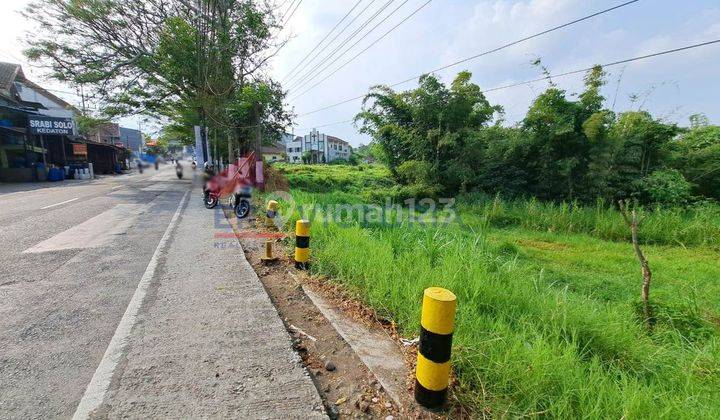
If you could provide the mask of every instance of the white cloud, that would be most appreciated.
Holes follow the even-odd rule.
[[[291,102],[297,112],[302,113],[367,92],[369,86],[380,83],[392,83],[614,5],[621,1],[591,0],[434,0],[424,9],[348,66],[307,94]],[[441,72],[442,80],[449,81],[460,70],[468,69],[474,73],[474,81],[484,89],[539,77],[539,71],[528,64],[539,55],[552,72],[562,72],[710,39],[720,38],[720,8],[715,0],[680,2],[673,0],[646,0]],[[713,122],[720,123],[720,85],[714,82],[720,72],[720,45],[626,65],[620,87],[616,109],[621,110],[634,106],[627,97],[632,93],[644,92],[656,85],[645,105],[652,111],[682,121],[682,113],[705,112]],[[276,79],[284,76],[311,50],[357,1],[304,0],[280,36],[294,36],[273,61],[270,72]],[[533,98],[547,86],[545,81],[487,94],[491,100],[504,106],[510,120],[521,119]],[[17,40],[28,24],[12,12],[0,15],[0,57],[10,54],[20,57],[22,46]],[[350,119],[359,111],[360,100],[297,119],[298,127],[310,127]],[[410,0],[402,9],[356,47],[344,60],[366,46],[426,0]],[[322,128],[355,144],[368,140],[357,133],[350,123]],[[582,86],[582,74],[556,80],[560,87],[576,93]],[[606,69],[610,74],[604,95],[614,97],[621,67]],[[368,16],[386,1],[377,0],[363,16]],[[13,0],[10,9],[20,8],[30,0]],[[29,68],[31,76],[40,80],[43,72]],[[409,83],[398,88],[411,88],[415,84]],[[363,0],[356,12],[370,1]],[[401,3],[397,0],[386,12]],[[51,84],[65,91],[70,88]],[[365,20],[361,17],[352,28]]]

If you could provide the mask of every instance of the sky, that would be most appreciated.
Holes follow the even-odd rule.
[[[311,81],[304,87],[296,88],[289,74],[359,0],[303,0],[278,37],[291,39],[270,62],[267,72],[289,89],[287,104],[298,115],[366,93],[371,85],[395,83],[448,64],[618,4],[624,1],[574,0],[433,0],[356,59],[311,90],[302,92],[364,49],[428,0],[395,0],[368,26],[350,41],[340,43],[377,10],[390,0],[362,0],[341,28],[365,7],[370,5],[345,32],[327,49],[327,41],[314,52],[322,52],[307,68],[314,69],[317,61],[323,63],[310,73]],[[448,83],[459,71],[468,70],[473,74],[472,81],[484,89],[531,80],[542,75],[531,63],[539,57],[551,73],[560,73],[720,38],[720,3],[716,0],[641,0],[636,3],[540,37],[438,72],[441,79]],[[618,111],[644,109],[665,120],[685,125],[692,114],[704,112],[712,123],[720,124],[720,43],[710,46],[608,68],[607,83],[603,90],[608,107]],[[346,140],[355,145],[368,142],[370,138],[359,133],[350,120],[361,110],[361,100],[356,100],[330,109],[295,118],[294,134],[306,134],[313,127]],[[548,86],[548,82],[537,82],[487,93],[490,103],[504,106],[507,125],[522,119],[533,99]],[[4,13],[0,17],[0,60],[21,62],[23,45],[20,41],[29,25],[18,14]],[[582,90],[582,74],[554,79],[556,85],[572,95]],[[352,48],[352,44],[385,16],[390,16],[365,38]],[[31,77],[44,82],[42,69],[29,68],[24,69]],[[5,0],[19,10],[29,0]],[[54,88],[70,92],[75,89],[53,83],[45,83]],[[337,45],[342,45],[331,60],[322,61]],[[57,94],[74,103],[80,98],[71,94]],[[410,89],[418,85],[415,80],[395,88]],[[138,126],[133,118],[122,121],[127,125]],[[278,9],[281,15],[287,9],[284,5]]]

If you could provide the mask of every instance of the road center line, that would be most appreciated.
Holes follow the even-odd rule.
[[[73,416],[73,420],[78,419],[87,419],[93,411],[100,407],[109,388],[113,374],[127,346],[130,333],[137,320],[137,315],[141,307],[158,265],[159,258],[165,251],[167,242],[176,224],[189,194],[189,190],[183,196],[167,228],[158,244],[130,302],[105,352],[103,357],[90,382]]]
[[[79,197],[77,197],[72,199],[46,206],[41,208],[41,210],[47,209],[75,201],[79,199]]]

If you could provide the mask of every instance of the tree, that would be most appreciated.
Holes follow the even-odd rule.
[[[706,116],[691,116],[691,128],[682,133],[677,142],[674,152],[674,158],[673,167],[681,171],[685,177],[693,186],[693,194],[720,199],[720,126],[708,125]]]
[[[668,166],[671,160],[672,140],[678,132],[677,126],[654,119],[648,112],[642,111],[622,113],[610,130],[609,135],[613,143],[613,172],[610,180],[610,184],[616,198],[626,198],[630,197],[641,198],[645,178],[655,171]]]
[[[38,23],[39,31],[28,38],[26,54],[30,59],[50,68],[57,79],[92,88],[93,96],[103,103],[109,116],[125,115],[139,113],[167,118],[187,130],[203,121],[210,127],[233,137],[230,141],[247,143],[249,139],[236,128],[248,121],[234,121],[234,114],[226,112],[230,104],[246,100],[247,86],[273,83],[263,80],[262,71],[269,58],[277,51],[272,31],[279,26],[270,4],[249,0],[37,0],[27,8],[26,17]],[[265,124],[265,114],[258,112],[252,124]],[[275,129],[280,122],[272,121],[266,129]],[[281,89],[274,88],[274,95],[281,95]]]
[[[652,274],[650,270],[649,263],[641,249],[639,243],[639,227],[641,220],[638,216],[636,206],[631,207],[629,200],[620,200],[618,203],[623,218],[628,226],[631,230],[632,245],[636,256],[641,266],[643,280],[641,290],[641,300],[643,307],[643,315],[649,329],[652,327],[652,316],[649,301],[650,290]]]
[[[381,150],[381,156],[395,177],[402,182],[427,186],[434,191],[437,185],[448,191],[473,184],[472,162],[457,162],[458,152],[463,149],[468,134],[490,124],[496,115],[501,114],[502,108],[490,104],[478,86],[470,82],[471,76],[470,72],[460,72],[448,88],[434,75],[421,76],[418,89],[398,93],[387,87],[379,86],[372,88],[363,103],[363,110],[355,119],[361,123],[360,131],[371,135]],[[409,176],[410,168],[422,168],[422,173]]]

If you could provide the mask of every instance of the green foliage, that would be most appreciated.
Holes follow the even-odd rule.
[[[87,135],[92,132],[100,126],[110,122],[110,120],[106,118],[96,118],[86,114],[81,114],[76,116],[76,121],[78,128],[79,133],[83,135]]]
[[[300,190],[319,192],[342,191],[350,193],[361,193],[387,189],[395,184],[386,168],[378,165],[349,166],[345,165],[306,165],[279,163],[275,167],[286,177],[293,188]]]
[[[578,201],[564,202],[548,202],[525,198],[505,199],[476,192],[462,195],[456,199],[460,222],[478,232],[488,228],[500,228],[519,227],[527,230],[563,234],[584,234],[607,241],[626,242],[630,241],[630,232],[616,207],[611,202],[601,199],[592,204],[584,204]],[[348,192],[354,201],[385,205],[388,199],[393,203],[401,203],[408,198],[431,197],[439,193],[427,194],[427,186],[416,185],[397,186],[388,169],[378,165],[345,166],[341,165],[311,165],[277,164],[278,168],[287,178],[293,190],[313,193]],[[640,209],[643,220],[640,238],[641,243],[690,246],[705,246],[720,250],[720,205],[708,203],[697,203],[684,206],[651,206]],[[670,171],[670,180],[679,174]]]
[[[682,134],[677,143],[674,152],[675,162],[673,166],[679,169],[693,186],[693,194],[720,199],[720,126],[707,126],[707,119],[700,116],[692,116],[691,121],[691,128]]]
[[[266,138],[275,138],[281,127],[287,126],[289,115],[282,110],[283,93],[279,85],[263,76],[267,50],[274,46],[272,30],[278,27],[277,18],[271,4],[248,0],[231,0],[222,2],[202,1],[206,13],[199,17],[194,2],[168,2],[164,0],[74,0],[70,1],[35,0],[28,6],[25,16],[37,23],[40,31],[28,38],[27,57],[51,69],[54,78],[86,87],[105,106],[104,113],[110,117],[132,114],[140,114],[171,120],[169,131],[184,144],[192,144],[192,127],[204,121],[212,133],[213,150],[228,151],[229,155],[252,148],[254,136],[239,127],[260,125]]]
[[[535,98],[521,123],[514,127],[502,127],[502,108],[489,103],[478,86],[470,82],[470,72],[461,72],[449,86],[443,85],[435,75],[423,76],[417,89],[400,92],[381,86],[373,88],[365,99],[363,111],[355,118],[361,123],[361,131],[373,136],[373,143],[383,151],[379,155],[398,182],[424,195],[478,192],[514,197],[529,196],[547,200],[576,200],[593,204],[598,197],[613,202],[625,198],[636,198],[648,204],[659,203],[676,206],[692,199],[691,195],[718,198],[720,167],[714,171],[720,148],[720,128],[707,125],[707,118],[694,115],[691,130],[686,130],[678,142],[678,135],[683,131],[675,125],[660,121],[644,110],[617,114],[603,107],[604,101],[600,91],[605,82],[603,68],[595,67],[585,75],[585,89],[575,99],[553,84]],[[683,174],[685,183],[674,169]]]
[[[668,204],[673,205],[681,205],[686,203],[690,197],[691,186],[679,171],[672,169],[666,170],[656,170],[649,176],[643,180],[642,190],[651,202]]]
[[[313,272],[343,284],[381,315],[396,321],[403,337],[417,337],[421,294],[424,288],[437,285],[451,289],[458,297],[458,313],[454,336],[453,369],[458,378],[451,400],[464,404],[473,417],[628,418],[716,418],[720,413],[718,390],[720,386],[720,285],[714,280],[719,276],[720,208],[714,204],[688,209],[655,208],[642,210],[644,250],[651,260],[654,276],[653,310],[656,326],[651,334],[635,315],[639,296],[637,261],[627,240],[628,230],[616,209],[600,201],[593,207],[583,207],[578,202],[559,204],[528,200],[507,201],[475,195],[466,195],[457,206],[459,222],[445,227],[410,223],[406,215],[387,224],[337,223],[318,210],[313,220]],[[390,171],[373,165],[360,172],[355,167],[283,165],[297,205],[359,204],[372,189],[392,188]],[[288,226],[301,214],[297,209]],[[695,247],[669,246],[678,242]]]

